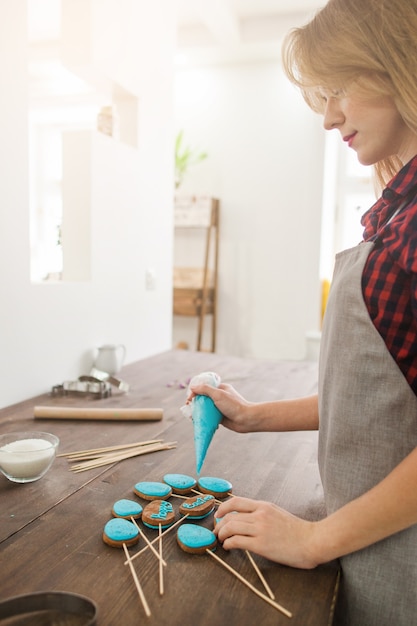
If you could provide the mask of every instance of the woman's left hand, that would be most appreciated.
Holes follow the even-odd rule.
[[[320,562],[314,555],[313,546],[313,540],[316,523],[303,520],[269,502],[255,500],[239,497],[233,497],[221,504],[215,515],[219,521],[216,525],[214,531],[224,548],[228,550],[237,548],[251,551],[274,561],[294,567],[306,569],[311,569],[317,566]]]

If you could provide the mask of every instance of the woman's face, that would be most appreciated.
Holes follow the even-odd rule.
[[[366,97],[352,89],[348,93],[338,92],[321,92],[324,100],[324,126],[326,130],[337,129],[348,146],[356,151],[359,162],[365,165],[371,165],[385,158],[395,155],[399,157],[403,164],[409,161],[417,152],[417,135],[407,127],[399,113],[393,99],[389,96],[378,96]]]

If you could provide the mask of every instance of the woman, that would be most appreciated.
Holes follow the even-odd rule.
[[[339,557],[342,573],[335,623],[353,626],[409,626],[417,621],[417,218],[417,0],[330,0],[307,26],[291,31],[284,42],[283,57],[287,75],[301,90],[309,106],[324,115],[324,128],[338,130],[345,144],[355,151],[361,164],[375,165],[376,179],[383,191],[381,197],[363,218],[364,242],[338,255],[323,327],[319,371],[319,396],[280,402],[252,403],[245,400],[230,385],[193,387],[192,393],[210,395],[224,416],[223,425],[237,432],[319,429],[319,463],[328,516],[317,522],[304,521],[270,503],[235,497],[219,506],[216,532],[225,549],[248,549],[276,561],[300,568],[310,568]]]

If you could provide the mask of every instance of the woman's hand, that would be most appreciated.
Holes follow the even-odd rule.
[[[214,531],[226,550],[238,548],[256,553],[276,562],[299,568],[308,569],[316,567],[320,562],[314,555],[313,547],[314,543],[314,534],[317,523],[303,520],[293,515],[271,503],[239,497],[234,497],[221,504],[216,514],[216,518],[221,520],[216,524]]]
[[[251,431],[251,426],[249,416],[249,409],[253,404],[244,399],[230,384],[220,384],[218,388],[205,384],[190,386],[190,393],[186,402],[190,402],[193,397],[197,395],[205,395],[211,398],[223,416],[222,425],[233,431],[242,433]]]

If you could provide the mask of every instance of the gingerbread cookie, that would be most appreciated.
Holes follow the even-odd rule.
[[[191,493],[196,486],[197,482],[193,477],[187,475],[181,474],[166,474],[163,478],[164,482],[168,484],[172,489],[173,493],[180,494],[186,494]]]
[[[135,483],[133,490],[135,494],[142,498],[146,500],[153,500],[157,499],[164,500],[169,498],[172,494],[172,490],[170,486],[165,483],[157,482],[146,481],[142,482]]]
[[[217,498],[225,498],[232,493],[232,484],[228,481],[224,479],[220,478],[212,477],[200,477],[198,481],[197,487],[198,491],[210,494]]]
[[[158,529],[160,525],[164,529],[170,527],[175,521],[175,513],[172,504],[164,500],[152,500],[144,509],[142,515],[142,520],[143,524],[152,529]]]
[[[113,547],[122,548],[124,543],[127,546],[135,545],[139,539],[139,530],[133,523],[125,519],[119,518],[113,518],[105,524],[105,525],[102,537],[105,543]]]
[[[177,531],[177,541],[179,546],[186,552],[194,554],[201,554],[205,553],[207,549],[211,550],[215,548],[217,544],[217,539],[214,533],[205,527],[194,524],[182,524]]]
[[[199,495],[186,499],[180,506],[179,510],[182,515],[187,515],[195,519],[202,519],[208,516],[214,509],[215,501],[214,497],[210,494],[203,495]]]
[[[140,504],[134,501],[127,499],[120,499],[114,503],[113,507],[111,512],[114,517],[125,518],[130,518],[139,519],[141,516],[143,508]]]

